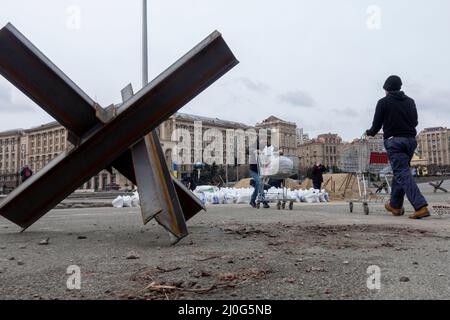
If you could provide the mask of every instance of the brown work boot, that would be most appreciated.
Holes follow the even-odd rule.
[[[404,210],[400,209],[396,209],[391,206],[389,202],[385,204],[385,209],[393,214],[393,215],[398,217],[399,216],[403,216],[404,214]]]
[[[431,216],[429,211],[427,207],[424,207],[422,208],[414,213],[414,214],[410,216],[410,219],[421,219],[426,218]]]

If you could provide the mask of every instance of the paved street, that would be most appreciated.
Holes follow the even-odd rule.
[[[263,210],[257,211],[244,206],[210,206],[208,213],[201,213],[189,223],[190,236],[174,247],[170,246],[165,230],[152,223],[143,227],[138,209],[95,208],[55,210],[24,233],[6,220],[0,219],[0,299],[7,299],[187,299],[265,299],[424,299],[450,299],[450,278],[448,245],[450,237],[450,215],[439,217],[435,216],[425,221],[411,221],[407,217],[395,218],[383,212],[380,205],[371,205],[371,215],[364,216],[359,205],[356,213],[350,214],[346,203],[326,204],[296,204],[293,211]],[[68,290],[66,284],[68,278],[67,267],[77,265],[81,270],[81,290]],[[381,290],[367,289],[367,268],[374,265],[381,269]],[[426,194],[435,201],[447,202],[448,196],[442,193],[434,195]],[[164,290],[154,289],[155,285],[166,285],[176,289]],[[48,244],[38,244],[48,238]]]

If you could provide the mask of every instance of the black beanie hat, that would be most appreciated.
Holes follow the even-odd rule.
[[[385,83],[383,89],[389,92],[394,91],[400,91],[403,84],[401,78],[398,76],[393,75],[388,78]]]

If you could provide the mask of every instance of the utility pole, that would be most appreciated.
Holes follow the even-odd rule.
[[[148,83],[148,36],[147,15],[147,0],[143,0],[143,8],[142,29],[143,27],[142,36],[142,85],[143,87],[147,85]]]

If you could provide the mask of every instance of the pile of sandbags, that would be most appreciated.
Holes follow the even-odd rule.
[[[248,188],[228,188],[216,189],[198,188],[193,192],[200,200],[205,205],[234,204],[249,204],[255,188],[250,187]],[[276,202],[280,200],[287,201],[311,203],[329,202],[330,198],[328,193],[324,190],[316,190],[312,189],[305,190],[301,189],[295,190],[285,189],[272,187],[265,192],[265,200],[272,202]]]
[[[119,196],[115,199],[112,202],[113,207],[116,208],[135,207],[139,207],[140,205],[138,192],[133,192],[135,193],[131,196]]]

